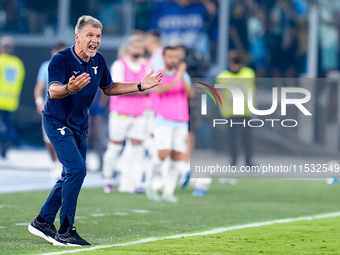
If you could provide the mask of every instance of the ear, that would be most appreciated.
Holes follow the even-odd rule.
[[[79,42],[79,35],[77,34],[75,34],[75,39],[78,44]]]

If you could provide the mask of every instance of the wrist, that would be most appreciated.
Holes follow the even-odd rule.
[[[39,96],[41,97],[37,97],[35,100],[35,104],[38,105],[44,104],[44,102],[45,102],[43,97]]]
[[[68,85],[67,83],[64,88],[66,94],[69,95],[73,95],[77,92],[73,92],[69,90]]]
[[[145,89],[142,89],[141,82],[138,82],[137,85],[138,90],[141,92],[145,91]]]

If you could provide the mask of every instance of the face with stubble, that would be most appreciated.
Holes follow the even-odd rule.
[[[136,42],[133,42],[128,46],[127,51],[128,56],[133,60],[136,61],[144,56],[145,52],[145,50],[143,42],[139,41],[134,41]]]
[[[88,59],[95,56],[97,52],[100,45],[101,39],[101,29],[99,28],[94,28],[92,25],[88,24],[77,34],[75,34],[76,43],[77,49],[77,53],[80,57],[86,61]]]
[[[178,67],[179,62],[179,58],[177,49],[169,49],[165,51],[163,57],[164,61],[165,69],[170,70],[171,70]]]

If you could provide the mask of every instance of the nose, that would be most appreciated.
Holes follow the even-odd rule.
[[[95,36],[94,36],[91,41],[95,43],[97,43],[101,40]]]

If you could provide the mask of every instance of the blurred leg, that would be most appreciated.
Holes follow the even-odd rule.
[[[231,158],[231,165],[235,166],[237,162],[237,142],[238,136],[237,138],[238,133],[237,130],[237,126],[233,126],[228,128],[229,136],[229,151]],[[230,118],[229,121],[230,123]]]

